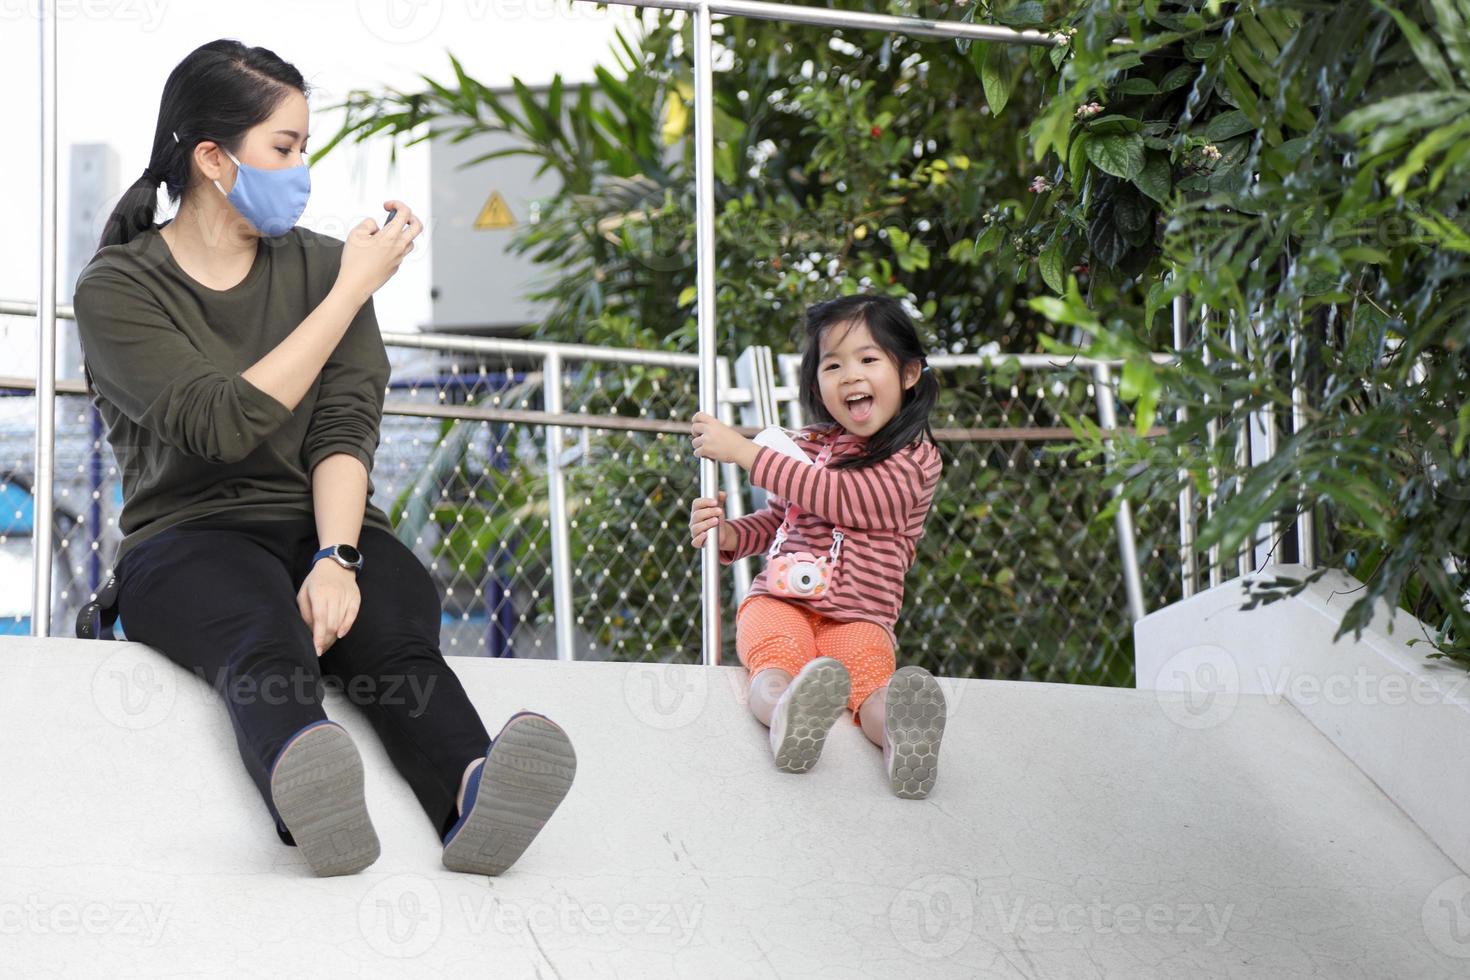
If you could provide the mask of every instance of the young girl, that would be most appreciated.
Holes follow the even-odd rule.
[[[912,563],[942,464],[927,421],[939,391],[912,323],[899,304],[891,298],[858,294],[814,305],[806,311],[806,344],[801,365],[801,401],[807,414],[820,422],[802,429],[798,439],[811,464],[758,445],[703,412],[694,416],[692,430],[695,455],[744,467],[753,483],[769,492],[767,508],[733,521],[723,517],[723,499],[695,499],[689,520],[693,547],[702,547],[707,533],[717,526],[722,564],[764,551],[770,559],[737,611],[737,653],[751,674],[749,708],[767,726],[778,770],[801,773],[816,765],[827,733],[846,706],[869,739],[882,747],[891,789],[902,798],[923,798],[933,786],[946,706],[936,679],[918,665],[895,670],[895,624],[903,599],[903,576]]]

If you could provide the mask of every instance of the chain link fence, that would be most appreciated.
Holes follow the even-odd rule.
[[[687,439],[687,420],[698,407],[694,358],[581,348],[558,365],[559,398],[547,399],[547,345],[459,340],[444,342],[419,338],[389,348],[394,367],[373,478],[374,500],[430,571],[443,596],[442,647],[447,654],[551,658],[557,655],[552,479],[564,480],[570,652],[577,659],[652,660],[696,663],[700,660],[699,555],[687,543],[687,509],[698,488],[698,469]],[[1065,364],[1023,368],[1013,361],[946,365],[938,358],[943,395],[933,423],[940,435],[944,472],[906,589],[899,657],[949,675],[1127,685],[1132,682],[1132,624],[1115,522],[1105,515],[1104,462],[1070,447],[1068,418],[1098,418],[1093,372]],[[56,545],[53,635],[70,635],[75,611],[105,581],[117,543],[121,492],[110,449],[86,396],[65,383],[57,399]],[[0,399],[0,548],[9,576],[10,605],[0,613],[11,632],[28,632],[28,580],[30,476],[34,468],[34,392],[13,386]],[[1154,609],[1181,596],[1177,507],[1134,511],[1145,607]],[[737,574],[723,574],[725,662],[735,663],[732,622]]]

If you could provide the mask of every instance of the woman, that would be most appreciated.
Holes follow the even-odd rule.
[[[323,675],[332,677],[364,711],[436,827],[450,869],[496,875],[519,857],[571,787],[576,758],[565,732],[541,715],[521,711],[492,740],[438,646],[441,601],[426,571],[371,502],[371,472],[389,366],[370,300],[413,248],[423,226],[404,202],[387,201],[392,216],[383,227],[366,218],[342,241],[295,227],[309,193],[307,88],[300,73],[269,50],[220,39],[196,49],[175,68],[165,84],[148,168],[122,198],[106,225],[99,251],[79,277],[74,301],[87,374],[123,479],[122,543],[117,557],[118,609],[129,638],[148,644],[216,687],[228,706],[240,751],[285,844],[298,846],[316,875],[350,874],[372,864],[381,849],[364,803],[362,762],[349,734],[322,709]],[[179,206],[174,219],[154,225],[158,183]]]

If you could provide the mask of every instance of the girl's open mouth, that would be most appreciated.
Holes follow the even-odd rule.
[[[869,395],[856,395],[848,398],[845,403],[848,411],[854,421],[860,423],[864,422],[871,416],[873,407],[873,398]]]

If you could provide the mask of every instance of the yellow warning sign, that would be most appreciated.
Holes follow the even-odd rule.
[[[474,223],[474,229],[479,230],[488,230],[508,228],[513,226],[516,222],[514,217],[502,196],[498,191],[494,191],[481,210]]]

